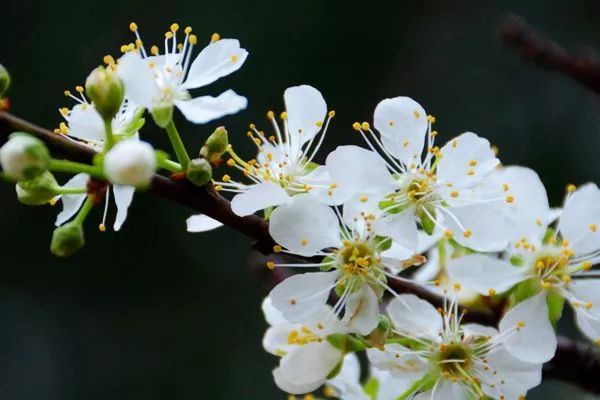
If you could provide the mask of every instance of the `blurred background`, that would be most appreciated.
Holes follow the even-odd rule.
[[[568,47],[583,43],[600,48],[600,3],[594,0],[414,1],[221,1],[175,0],[155,4],[139,0],[93,2],[64,0],[43,2],[11,1],[0,6],[0,61],[13,73],[12,112],[52,129],[61,121],[57,108],[73,104],[61,94],[79,84],[107,53],[117,56],[120,45],[134,41],[127,24],[137,21],[146,45],[160,43],[171,22],[192,26],[202,43],[214,32],[239,39],[251,53],[243,69],[207,89],[211,95],[230,87],[250,98],[247,111],[201,127],[178,122],[189,149],[195,152],[216,126],[225,124],[240,153],[251,156],[252,147],[244,134],[249,121],[268,130],[265,112],[269,109],[281,110],[283,89],[306,82],[320,89],[336,115],[321,155],[342,143],[362,143],[349,126],[356,120],[370,120],[378,100],[403,94],[417,99],[436,119],[441,142],[466,130],[475,131],[499,147],[503,163],[535,167],[544,181],[553,204],[558,206],[566,184],[600,180],[600,98],[570,80],[523,64],[498,38],[498,24],[507,13],[518,13]],[[122,232],[97,232],[102,210],[94,210],[87,222],[87,247],[68,261],[52,257],[48,249],[57,207],[29,208],[17,203],[12,186],[0,186],[2,210],[0,237],[3,254],[0,271],[0,399],[36,400],[109,399],[285,399],[272,382],[271,371],[278,360],[262,351],[261,340],[265,327],[259,306],[265,293],[250,267],[249,240],[227,228],[202,236],[185,233],[185,220],[192,211],[153,197],[138,193]],[[548,382],[531,393],[528,399],[592,398],[564,384]],[[165,135],[148,123],[144,138],[166,149]],[[567,319],[563,330],[575,334]],[[112,226],[114,206],[108,216]]]

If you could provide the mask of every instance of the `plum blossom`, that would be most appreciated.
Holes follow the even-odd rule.
[[[388,305],[387,312],[393,324],[393,333],[397,340],[391,339],[382,349],[374,348],[367,350],[368,357],[374,368],[388,372],[382,387],[385,391],[379,399],[386,400],[390,398],[412,398],[422,400],[458,400],[489,397],[493,399],[516,400],[523,399],[527,391],[541,383],[541,363],[528,363],[517,358],[506,349],[507,341],[533,340],[538,332],[523,330],[530,321],[527,311],[517,308],[508,312],[500,323],[499,330],[475,324],[461,324],[457,303],[454,299],[449,300],[441,312],[427,302],[412,295],[401,295]],[[392,385],[406,390],[396,397],[390,397]],[[528,317],[528,323],[522,322],[524,317]],[[528,350],[534,352],[535,346]]]
[[[375,109],[374,125],[379,133],[379,138],[367,123],[355,123],[354,127],[363,137],[372,151],[354,146],[341,146],[330,154],[326,161],[327,170],[338,187],[354,194],[348,200],[363,211],[373,214],[378,218],[373,227],[378,234],[391,237],[396,242],[407,248],[416,249],[418,245],[417,236],[418,224],[429,233],[435,225],[462,245],[478,251],[501,251],[507,244],[508,229],[499,211],[511,198],[503,195],[501,189],[483,185],[487,177],[499,163],[488,141],[471,132],[467,132],[451,140],[440,149],[433,142],[438,133],[432,130],[433,117],[428,116],[420,104],[406,96],[382,100]],[[420,157],[425,148],[426,157]]]
[[[352,331],[365,335],[369,333],[377,326],[379,313],[379,302],[385,290],[395,293],[388,283],[388,279],[405,279],[395,275],[398,271],[423,262],[422,256],[394,244],[388,239],[377,237],[372,228],[371,218],[368,214],[356,219],[340,215],[336,208],[332,208],[320,203],[308,194],[294,196],[293,203],[280,206],[272,212],[269,232],[278,245],[275,250],[308,257],[323,257],[322,261],[311,264],[286,264],[266,263],[269,268],[282,267],[319,268],[321,272],[307,272],[291,276],[276,286],[269,295],[274,307],[280,311],[287,320],[294,322],[308,318],[322,308],[333,288],[340,298],[332,310],[337,316],[344,309],[343,323]]]

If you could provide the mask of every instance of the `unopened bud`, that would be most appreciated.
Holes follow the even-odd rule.
[[[0,98],[2,98],[5,94],[10,86],[11,80],[10,76],[6,68],[1,64],[0,65]]]
[[[213,165],[219,162],[222,156],[226,151],[229,145],[228,138],[228,134],[227,130],[223,127],[218,127],[208,138],[206,142],[202,147],[200,151],[200,155],[209,161]]]
[[[152,179],[157,168],[156,155],[152,146],[145,142],[132,139],[119,142],[108,152],[104,158],[104,168],[108,179],[112,184],[126,185],[138,187],[144,187],[148,185]]]
[[[41,174],[47,170],[50,155],[44,143],[40,140],[28,134],[20,132],[16,132],[11,135],[9,141],[0,148],[0,163],[5,173],[10,177],[16,180],[31,179]]]
[[[48,171],[47,171],[32,179],[19,181],[16,186],[16,190],[18,199],[22,204],[33,206],[46,204],[50,201],[57,195],[59,186],[53,175]]]
[[[151,113],[155,122],[159,127],[164,128],[172,121],[173,111],[173,104],[166,104],[161,106],[156,107],[151,110]]]
[[[96,109],[105,121],[110,121],[118,112],[124,99],[124,87],[120,78],[113,72],[101,66],[95,69],[88,77],[86,81],[86,94],[92,101]]]
[[[198,186],[203,186],[207,184],[212,178],[212,168],[210,164],[206,159],[202,158],[197,158],[192,160],[191,160],[187,167],[186,176],[188,180]]]
[[[50,249],[55,256],[62,257],[68,257],[80,249],[85,245],[85,241],[83,229],[80,222],[72,221],[55,229],[53,233]]]

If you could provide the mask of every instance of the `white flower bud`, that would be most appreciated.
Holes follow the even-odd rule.
[[[114,184],[126,185],[139,187],[147,186],[150,182],[157,168],[156,157],[153,147],[148,143],[132,139],[118,142],[106,155],[104,159],[104,166],[105,172],[110,182]]]
[[[92,100],[96,109],[105,121],[109,121],[118,113],[124,98],[124,89],[122,81],[111,71],[99,66],[89,75],[86,81],[86,93]]]
[[[10,136],[9,141],[0,148],[0,163],[5,173],[15,180],[32,179],[46,171],[50,157],[47,149],[42,141],[34,137],[24,133],[16,133]]]

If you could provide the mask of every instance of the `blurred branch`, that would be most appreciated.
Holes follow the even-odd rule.
[[[229,201],[221,196],[209,185],[199,188],[186,181],[175,181],[161,175],[155,175],[149,193],[188,207],[213,218],[255,240],[253,247],[265,255],[271,254],[274,243],[268,232],[268,225],[265,220],[257,216],[240,217],[232,212]],[[596,393],[600,393],[600,360],[600,355],[590,344],[574,341],[560,336],[558,349],[554,359],[545,365],[545,376],[569,382]],[[52,152],[74,161],[91,162],[95,154],[93,150],[83,145],[67,140],[62,136],[24,120],[4,111],[0,111],[0,139],[5,140],[13,131],[21,131],[29,133],[43,140]],[[443,298],[435,294],[418,284],[399,280],[390,281],[390,285],[397,293],[412,293],[438,306],[443,306]],[[287,271],[278,269],[271,271],[265,267],[264,258],[257,258],[255,263],[258,276],[265,288],[269,289],[290,275]],[[496,325],[500,315],[498,310],[489,313],[465,310],[466,314],[463,320],[488,325]]]
[[[600,59],[594,51],[587,54],[575,54],[566,50],[549,37],[532,27],[521,17],[509,14],[502,22],[500,30],[503,41],[521,55],[523,59],[543,69],[559,72],[574,79],[596,93],[600,95]]]

